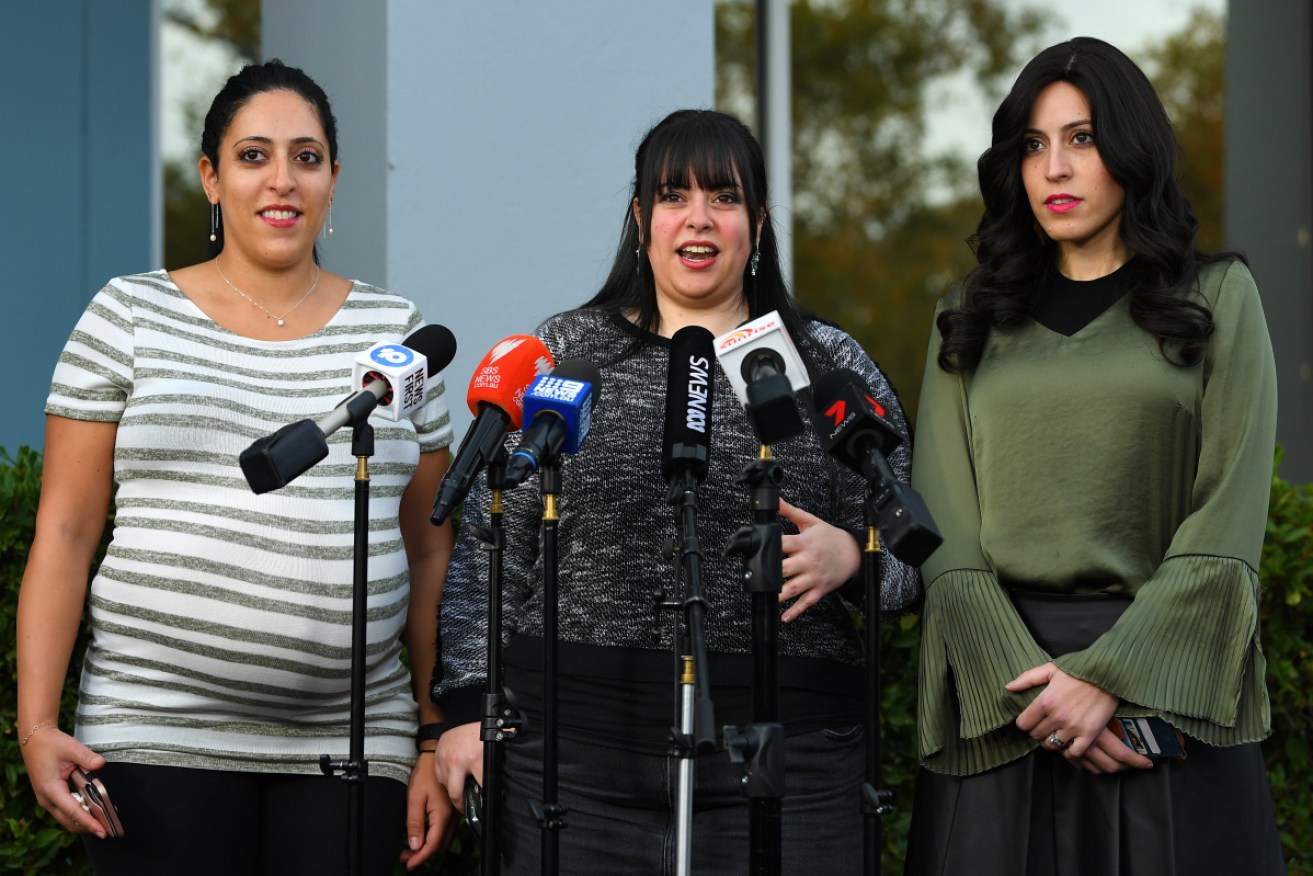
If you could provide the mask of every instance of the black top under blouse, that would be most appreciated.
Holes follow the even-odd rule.
[[[1133,257],[1112,273],[1092,280],[1082,281],[1069,279],[1054,268],[1042,282],[1039,291],[1030,315],[1040,324],[1053,331],[1070,337],[1092,322],[1124,296],[1135,278],[1135,261]]]

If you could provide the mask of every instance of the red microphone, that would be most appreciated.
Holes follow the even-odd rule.
[[[531,335],[512,335],[494,345],[475,369],[467,394],[467,402],[475,419],[457,451],[457,456],[438,489],[431,520],[439,526],[465,497],[478,474],[501,450],[507,432],[520,429],[523,418],[523,399],[528,387],[538,375],[549,372],[554,366],[553,358],[542,341]]]

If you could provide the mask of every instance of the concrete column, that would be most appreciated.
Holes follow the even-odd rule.
[[[1226,246],[1246,252],[1261,293],[1277,362],[1279,402],[1278,440],[1285,447],[1281,475],[1294,483],[1313,483],[1313,194],[1313,26],[1313,15],[1307,0],[1274,0],[1261,4],[1231,1],[1229,5],[1225,81],[1226,89],[1225,224]]]

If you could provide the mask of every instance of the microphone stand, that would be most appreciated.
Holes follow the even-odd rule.
[[[881,673],[880,600],[879,568],[882,549],[876,522],[876,492],[868,487],[866,500],[863,505],[867,538],[862,557],[862,571],[865,591],[866,617],[864,632],[867,663],[866,670],[866,779],[861,788],[862,808],[864,820],[864,860],[866,876],[879,876],[882,872],[882,853],[883,841],[881,817],[891,811],[891,791],[880,788],[880,727],[879,720],[882,697]]]
[[[673,603],[665,602],[665,592],[659,589],[654,595],[659,608],[682,609],[683,624],[676,639],[679,673],[679,708],[677,728],[671,733],[680,758],[677,777],[676,810],[676,876],[691,876],[694,758],[715,749],[714,708],[711,696],[704,621],[707,606],[701,572],[702,549],[697,532],[697,479],[693,467],[699,456],[705,466],[707,449],[680,443],[671,448],[675,463],[667,499],[670,504],[679,507],[676,517],[680,530],[680,540],[677,548],[683,573],[683,600]]]
[[[533,813],[542,830],[541,863],[543,876],[556,876],[559,871],[559,831],[567,826],[565,818],[567,811],[558,802],[558,718],[557,714],[558,666],[557,616],[558,602],[558,541],[559,519],[557,500],[561,485],[560,459],[552,458],[541,463],[540,490],[544,499],[543,522],[543,547],[544,569],[543,594],[543,781],[541,801],[530,801]]]
[[[522,714],[512,707],[503,688],[502,649],[501,633],[503,600],[502,587],[502,561],[505,545],[502,492],[505,485],[506,450],[502,447],[487,466],[487,482],[491,494],[489,529],[476,531],[489,555],[487,651],[487,687],[481,701],[481,739],[483,743],[483,800],[480,836],[481,841],[480,876],[496,876],[500,873],[502,785],[502,742],[514,740],[525,723]]]
[[[758,458],[745,467],[738,482],[750,486],[754,524],[739,530],[731,539],[725,553],[744,556],[744,588],[752,597],[753,722],[740,731],[730,725],[723,728],[725,744],[732,762],[743,762],[743,786],[750,803],[750,850],[749,873],[755,876],[778,876],[781,872],[781,801],[785,785],[783,725],[779,721],[778,654],[779,595],[782,589],[782,533],[778,525],[779,487],[784,471],[772,457],[769,445],[763,444]]]
[[[352,452],[357,459],[354,481],[354,522],[351,692],[349,738],[349,758],[345,761],[333,761],[327,753],[320,758],[321,773],[330,776],[340,771],[342,779],[349,786],[348,809],[348,863],[351,876],[363,874],[364,789],[368,776],[368,764],[364,755],[366,622],[367,618],[370,478],[367,461],[374,453],[374,429],[366,420],[353,425]]]
[[[889,550],[905,562],[919,566],[941,542],[942,538],[920,496],[897,480],[882,451],[863,454],[858,468],[867,484],[863,513],[868,535],[862,559],[866,605],[865,645],[867,660],[867,710],[866,780],[862,787],[862,809],[864,817],[864,841],[865,873],[879,875],[882,867],[882,816],[892,811],[892,791],[880,788],[880,736],[879,715],[882,693],[880,670],[881,661],[879,625],[880,613],[879,571],[880,537],[882,532]]]

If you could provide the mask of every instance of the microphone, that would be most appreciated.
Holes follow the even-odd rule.
[[[871,395],[862,377],[850,369],[838,369],[823,376],[815,386],[814,397],[821,418],[818,424],[819,438],[828,452],[863,476],[872,489],[877,527],[892,553],[908,565],[920,566],[943,541],[921,497],[909,486],[898,480],[890,468],[886,456],[902,443],[902,438],[885,417],[885,410]]]
[[[662,476],[669,483],[683,472],[690,472],[697,484],[706,478],[709,459],[713,393],[711,363],[714,352],[713,334],[704,327],[689,324],[672,335],[663,439]]]
[[[801,433],[805,429],[794,394],[810,385],[806,369],[777,311],[773,311],[715,339],[715,352],[737,395],[745,406],[749,420],[761,444],[771,445]]]
[[[561,362],[551,373],[537,377],[524,397],[524,417],[528,424],[519,446],[510,456],[506,470],[506,488],[516,487],[545,462],[549,462],[562,453],[578,452],[590,429],[592,412],[595,400],[600,397],[601,376],[596,366],[585,360],[573,359]]]
[[[419,329],[400,344],[393,342],[378,343],[358,354],[353,366],[352,393],[319,421],[305,420],[290,424],[254,442],[239,455],[240,466],[253,492],[259,494],[282,488],[328,455],[327,437],[344,426],[361,424],[377,409],[386,418],[395,421],[411,414],[423,404],[428,378],[449,365],[456,352],[456,341],[450,330],[440,325],[429,325]]]
[[[531,335],[512,335],[496,344],[477,366],[467,393],[467,404],[476,417],[461,443],[454,462],[444,477],[436,496],[431,521],[440,526],[459,503],[463,501],[479,472],[501,452],[507,431],[521,429],[524,395],[531,381],[552,368],[553,358],[541,340]]]

